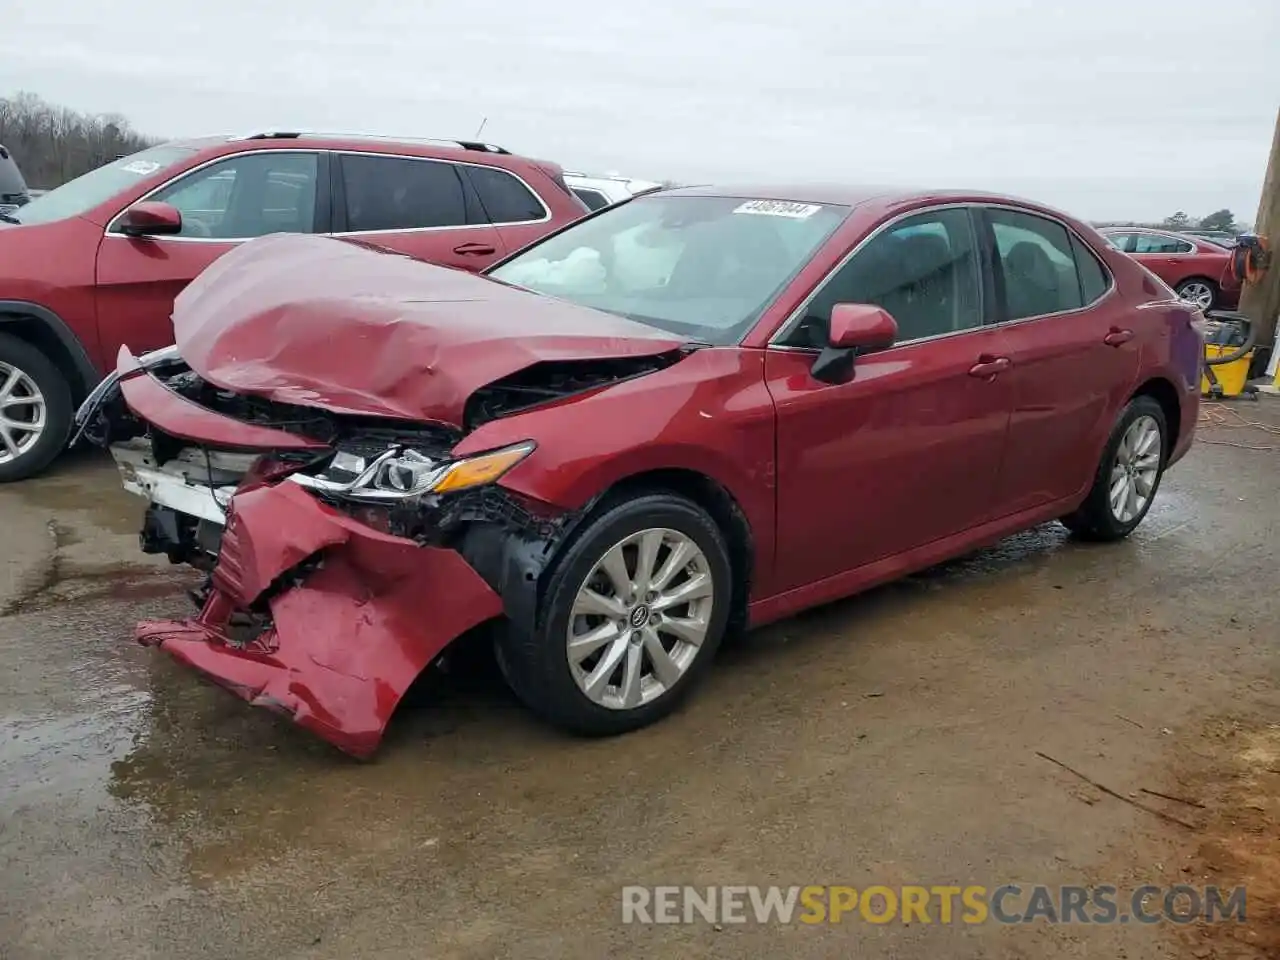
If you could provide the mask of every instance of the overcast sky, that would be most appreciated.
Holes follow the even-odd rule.
[[[831,180],[997,189],[1032,196],[1093,219],[1158,218],[1181,209],[1198,216],[1226,206],[1247,222],[1254,218],[1280,96],[1280,0],[647,0],[309,0],[304,4],[275,0],[138,0],[116,5],[87,0],[17,0],[21,10],[0,27],[0,95],[26,90],[80,110],[124,113],[143,132],[174,136],[279,127],[430,136],[473,136],[485,117],[484,139],[574,168],[683,180]]]

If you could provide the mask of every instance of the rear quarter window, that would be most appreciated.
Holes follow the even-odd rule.
[[[1071,240],[1072,250],[1076,264],[1084,307],[1088,306],[1100,299],[1110,287],[1110,279],[1106,269],[1088,246],[1073,234]]]
[[[542,202],[520,179],[504,170],[482,166],[468,166],[463,168],[477,192],[482,206],[490,222],[494,224],[508,224],[538,221],[547,217],[547,211]]]

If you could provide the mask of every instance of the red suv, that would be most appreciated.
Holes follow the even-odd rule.
[[[105,165],[17,209],[0,214],[0,483],[26,478],[47,467],[65,444],[76,404],[96,384],[122,344],[144,351],[173,343],[171,312],[175,295],[220,255],[253,237],[283,232],[355,237],[438,264],[476,271],[586,213],[586,206],[566,187],[559,165],[516,156],[498,146],[466,141],[420,141],[273,132],[167,143]]]

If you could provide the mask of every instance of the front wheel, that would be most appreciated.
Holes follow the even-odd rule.
[[[0,332],[0,483],[19,481],[36,475],[51,463],[67,442],[72,423],[73,411],[70,387],[55,365],[32,344]]]
[[[1138,396],[1127,405],[1112,431],[1089,493],[1081,507],[1062,519],[1063,524],[1083,539],[1110,541],[1126,538],[1142,521],[1148,512],[1160,485],[1168,455],[1168,428],[1163,409],[1152,397]]]
[[[707,670],[724,633],[732,594],[731,567],[723,536],[712,519],[693,503],[677,495],[658,493],[638,496],[607,508],[588,523],[552,569],[534,627],[513,625],[498,637],[498,653],[503,672],[516,695],[538,715],[571,732],[596,736],[622,733],[648,725],[673,711]]]

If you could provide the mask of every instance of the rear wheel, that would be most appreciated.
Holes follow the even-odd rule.
[[[503,672],[518,697],[540,716],[572,732],[588,735],[614,735],[648,725],[673,711],[707,670],[724,633],[730,607],[731,569],[725,542],[713,520],[692,502],[671,494],[647,494],[610,506],[589,522],[552,570],[533,630],[516,626],[499,637],[499,657]]]
[[[1152,397],[1140,396],[1133,399],[1124,410],[1113,429],[1090,491],[1081,507],[1062,519],[1062,523],[1081,538],[1100,541],[1118,540],[1128,536],[1144,519],[1159,488],[1168,454],[1168,428],[1163,409]]]
[[[1175,292],[1180,299],[1193,304],[1203,311],[1208,311],[1214,307],[1218,299],[1218,288],[1212,281],[1205,278],[1192,277],[1185,280],[1177,285]]]
[[[73,416],[71,391],[67,381],[52,362],[35,347],[15,337],[0,333],[0,482],[10,482],[28,478],[42,471],[60,452],[67,441]]]

